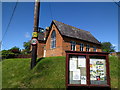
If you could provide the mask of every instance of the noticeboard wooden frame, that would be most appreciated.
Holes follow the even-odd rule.
[[[110,75],[109,60],[109,56],[108,58],[109,53],[103,52],[88,52],[74,51],[66,51],[66,88],[73,86],[76,87],[74,86],[83,87],[81,86],[86,87],[90,87],[88,88],[93,87],[106,87],[110,88],[111,87],[110,80]],[[87,80],[87,84],[69,84],[69,60],[70,56],[75,56],[73,55],[77,56],[81,55],[86,56],[86,72]],[[101,56],[105,57],[106,61],[106,69],[107,83],[106,85],[102,85],[90,84],[90,56]]]

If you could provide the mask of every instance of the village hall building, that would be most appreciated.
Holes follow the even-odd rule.
[[[39,32],[38,35],[37,53],[37,57],[48,57],[59,56],[63,56],[67,55],[65,53],[66,50],[77,51],[95,52],[99,52],[103,51],[101,49],[101,44],[90,32],[83,30],[77,28],[63,23],[55,20],[53,20],[49,28],[46,28],[45,32]]]

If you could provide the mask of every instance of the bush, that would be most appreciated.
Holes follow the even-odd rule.
[[[13,53],[17,55],[21,53],[20,49],[17,47],[15,46],[8,51],[11,51]]]
[[[2,54],[2,59],[12,58],[16,55],[14,53],[9,50],[3,50],[1,56]]]

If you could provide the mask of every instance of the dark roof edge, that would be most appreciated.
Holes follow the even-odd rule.
[[[94,39],[96,39],[99,43],[94,43],[94,42],[91,42],[86,40],[82,40],[82,39],[74,38],[74,39],[82,40],[83,41],[89,42],[94,44],[101,45],[101,43],[89,31],[85,31],[84,29],[83,31],[90,33],[93,36]],[[62,35],[57,26],[55,23],[56,20],[52,20],[51,26],[50,27],[52,27],[53,22],[54,24],[58,30],[61,36],[64,36],[64,35]],[[65,37],[73,38],[73,37],[65,36]],[[66,25],[70,26],[71,25],[65,24]],[[83,30],[78,28],[76,29]],[[74,27],[75,29],[76,27]],[[59,21],[58,21],[59,22]],[[62,22],[61,23],[62,23]],[[63,23],[64,24],[64,23]],[[73,26],[72,26],[73,27]],[[50,28],[51,29],[51,28]],[[100,44],[99,43],[100,43]]]
[[[101,46],[101,42],[97,43],[94,43],[89,41],[76,38],[66,36],[62,35],[62,36],[70,38],[79,40],[91,43],[96,44]],[[99,45],[99,43],[100,43],[100,44]]]
[[[53,23],[62,37],[63,36],[59,30],[57,26],[54,21],[55,21],[57,20],[53,20],[51,24],[51,26],[52,28]],[[51,28],[50,28],[50,29],[51,29]]]
[[[69,26],[77,29],[80,30],[90,33],[91,32],[78,28],[71,25],[66,24],[62,22],[55,20],[53,20],[51,21],[55,23],[56,21]]]

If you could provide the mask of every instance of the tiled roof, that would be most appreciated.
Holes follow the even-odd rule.
[[[38,34],[38,40],[44,41],[44,33],[40,32]]]
[[[83,30],[77,28],[63,23],[55,20],[53,20],[51,24],[51,27],[54,23],[55,24],[59,31],[62,36],[65,36],[78,39],[90,42],[98,44],[101,44],[90,32]],[[38,40],[44,41],[44,33],[39,33],[38,36]]]
[[[56,26],[60,32],[61,34],[61,35],[69,37],[78,39],[82,40],[87,41],[98,44],[101,44],[90,32],[83,30],[77,28],[63,23],[61,22],[59,22],[55,20],[53,20],[53,22]]]

